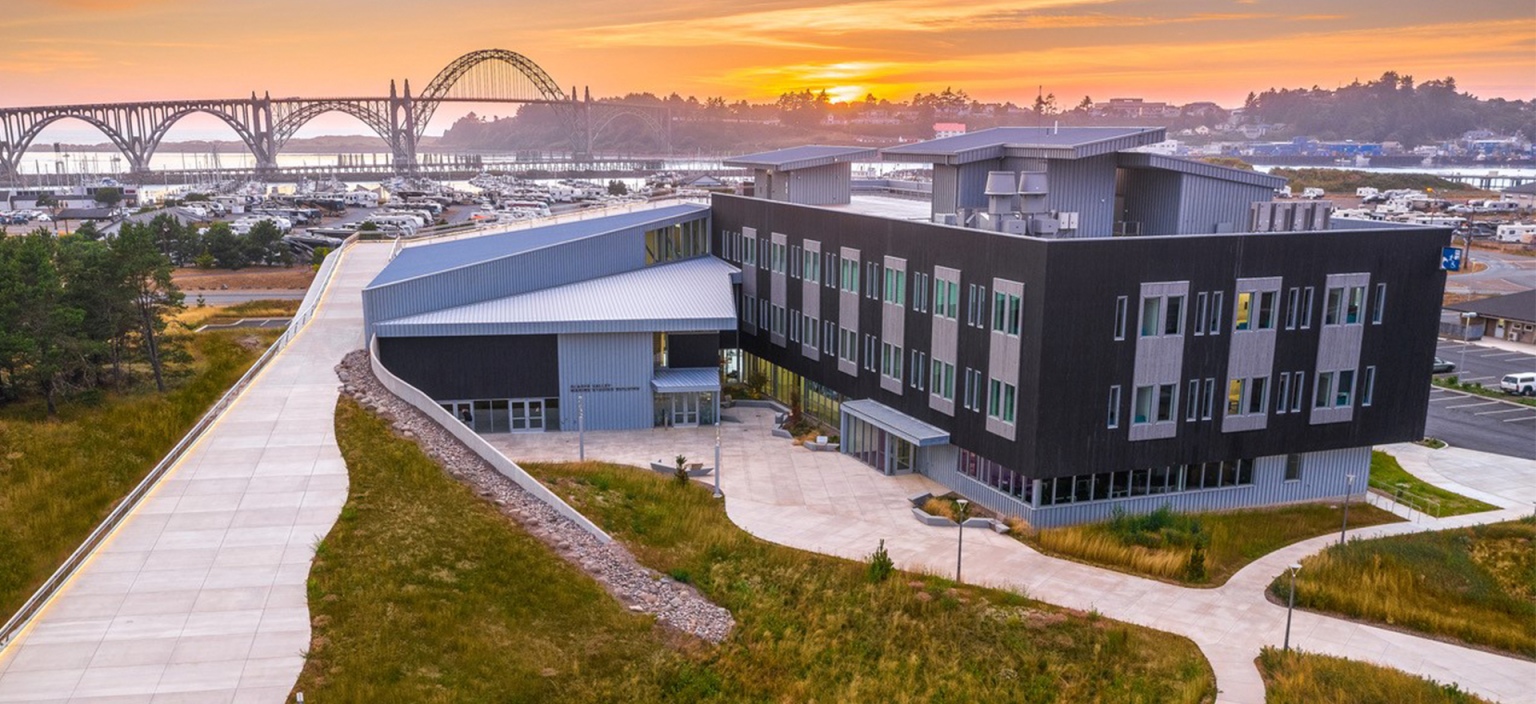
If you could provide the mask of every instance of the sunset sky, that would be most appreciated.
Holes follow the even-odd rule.
[[[1529,0],[1465,0],[1455,3],[1406,0],[976,0],[954,3],[925,0],[873,0],[831,6],[804,0],[532,1],[513,0],[5,0],[0,25],[0,106],[249,95],[253,90],[279,96],[384,95],[390,78],[409,79],[418,90],[454,57],[478,48],[514,49],[538,63],[563,86],[585,85],[598,97],[636,91],[768,101],[787,89],[827,89],[837,100],[871,93],[896,100],[954,85],[981,99],[1029,103],[1040,85],[1070,106],[1086,95],[1182,102],[1210,99],[1227,106],[1239,105],[1248,91],[1271,87],[1336,86],[1394,69],[1422,80],[1449,76],[1478,97],[1536,98],[1536,15]],[[322,133],[360,133],[366,128],[339,117],[314,128]],[[439,134],[457,114],[445,107],[429,132]],[[170,139],[201,137],[197,125]]]

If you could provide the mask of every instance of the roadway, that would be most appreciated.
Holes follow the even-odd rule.
[[[1425,435],[1443,440],[1453,446],[1526,459],[1536,459],[1536,409],[1504,400],[1481,397],[1436,387],[1431,392]],[[1536,371],[1536,354],[1450,340],[1440,340],[1436,355],[1459,366],[1453,374],[1463,381],[1477,382],[1495,389],[1501,376],[1518,371]]]
[[[1498,251],[1473,248],[1471,255],[1472,261],[1487,264],[1487,269],[1478,272],[1455,274],[1448,277],[1445,289],[1446,293],[1475,295],[1479,297],[1508,294],[1536,288],[1536,257],[1509,254]]]

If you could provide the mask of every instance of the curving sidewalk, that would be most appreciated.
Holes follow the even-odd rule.
[[[906,496],[942,488],[921,475],[884,477],[844,454],[803,451],[769,435],[772,412],[742,407],[725,413],[736,421],[723,425],[721,482],[729,517],[746,531],[775,543],[862,561],[882,539],[899,567],[952,577],[956,566],[956,530],[922,525],[912,518]],[[1264,589],[1289,564],[1334,542],[1334,534],[1294,544],[1255,561],[1214,590],[1187,588],[1042,555],[1013,539],[987,530],[968,529],[965,536],[963,576],[967,582],[1019,591],[1041,600],[1187,636],[1199,646],[1215,670],[1220,702],[1263,704],[1265,689],[1254,662],[1262,646],[1282,644],[1286,609],[1266,601]],[[1536,702],[1536,663],[1307,612],[1295,612],[1291,644],[1306,650],[1369,661],[1436,679],[1505,703]],[[1458,450],[1433,451],[1414,445],[1388,447],[1409,471],[1458,491],[1474,491],[1485,500],[1515,509],[1434,521],[1418,515],[1414,521],[1351,531],[1350,535],[1366,538],[1503,520],[1530,514],[1528,498],[1536,498],[1536,462]],[[680,453],[699,459],[713,457],[714,428],[587,433],[586,456],[641,466]],[[573,460],[577,453],[575,433],[491,435],[488,439],[508,456],[523,460]]]
[[[317,540],[327,534],[348,494],[347,473],[332,431],[338,384],[332,368],[348,352],[362,346],[361,288],[388,262],[389,246],[364,244],[348,247],[312,321],[266,368],[199,442],[180,460],[0,656],[0,702],[172,701],[205,702],[284,702],[301,669],[311,636],[305,584]]]

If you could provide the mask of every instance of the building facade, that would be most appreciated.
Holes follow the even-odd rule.
[[[709,423],[714,417],[680,415],[665,389],[707,389],[718,400],[719,355],[739,357],[744,379],[839,430],[842,451],[884,473],[923,473],[989,508],[1045,527],[1170,506],[1185,510],[1238,508],[1363,494],[1372,445],[1422,438],[1444,275],[1437,266],[1449,229],[1357,223],[1269,203],[1280,179],[1131,150],[1163,139],[1162,130],[1002,128],[885,150],[884,159],[933,163],[935,170],[931,218],[913,220],[772,198],[715,195],[709,208],[665,209],[572,232],[532,235],[542,246],[491,241],[389,267],[365,293],[365,309],[384,364],[446,404],[480,400],[538,398],[558,405],[559,427],[571,428],[574,395],[586,391],[587,428]],[[666,287],[702,287],[716,302],[681,315],[646,303],[629,312],[597,306],[585,319],[552,312],[570,309],[571,287],[603,290],[589,299],[667,297]],[[670,259],[646,254],[651,232],[677,227],[697,234]],[[581,271],[547,279],[564,261]],[[489,278],[464,277],[493,261]],[[514,358],[527,378],[503,373]],[[634,278],[672,277],[648,287]]]

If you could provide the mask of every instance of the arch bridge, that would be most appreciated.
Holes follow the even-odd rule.
[[[392,79],[387,97],[274,98],[267,94],[246,98],[0,108],[0,176],[17,176],[22,157],[46,127],[61,120],[76,119],[99,129],[126,157],[131,172],[148,172],[151,159],[170,129],[183,118],[198,113],[211,115],[230,126],[255,157],[260,171],[278,168],[276,157],[300,128],[320,115],[337,111],[355,117],[388,144],[396,172],[412,173],[418,168],[417,147],[432,117],[444,102],[544,104],[552,106],[565,122],[572,152],[589,155],[594,137],[620,118],[636,119],[665,147],[670,146],[670,119],[665,107],[592,101],[589,92],[577,99],[574,88],[568,95],[541,67],[520,53],[488,48],[460,56],[439,72],[419,95],[413,95],[408,79],[400,91]]]

